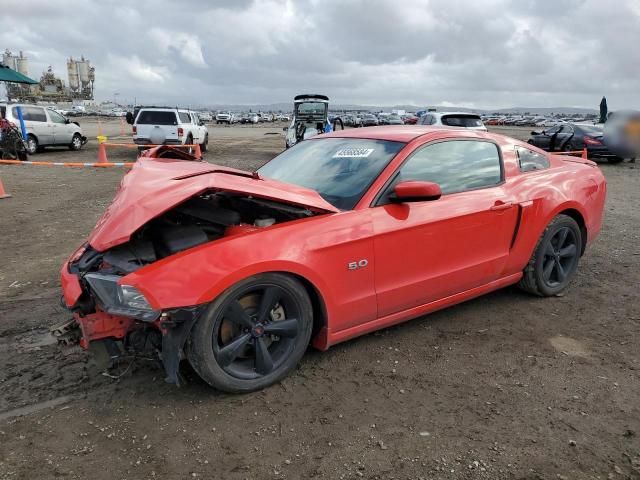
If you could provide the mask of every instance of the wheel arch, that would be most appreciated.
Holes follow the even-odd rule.
[[[317,348],[326,349],[327,339],[327,323],[328,316],[326,304],[322,294],[316,285],[311,281],[302,275],[290,272],[285,271],[272,273],[279,273],[291,276],[300,282],[304,287],[311,301],[313,310],[313,317],[312,342]]]
[[[578,210],[574,208],[568,208],[555,213],[554,217],[561,214],[566,215],[570,217],[575,220],[578,225],[580,229],[581,235],[581,250],[580,255],[582,256],[586,250],[587,242],[587,234],[588,234],[585,220],[583,214]]]

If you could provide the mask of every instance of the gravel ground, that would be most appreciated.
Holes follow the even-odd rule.
[[[638,295],[640,256],[639,171],[626,164],[600,166],[610,182],[605,224],[601,237],[582,259],[575,282],[563,296],[539,300],[511,288],[340,345],[324,353],[309,350],[297,371],[279,385],[251,395],[233,396],[214,392],[185,367],[190,383],[181,389],[163,384],[161,369],[153,362],[138,361],[118,381],[92,372],[82,351],[61,349],[50,341],[46,328],[69,317],[59,305],[58,271],[64,258],[84,239],[115,192],[123,171],[117,170],[0,166],[0,177],[12,198],[0,200],[0,233],[3,245],[0,266],[0,437],[0,479],[62,478],[75,479],[211,478],[230,479],[366,478],[375,479],[594,479],[640,478],[640,393],[639,370],[640,310]],[[281,124],[256,127],[212,127],[208,161],[255,170],[282,149]],[[81,153],[50,149],[33,159],[57,161],[94,161],[98,149],[92,140]],[[79,120],[90,137],[99,129],[116,141],[126,141],[118,121]],[[496,128],[499,132],[526,139],[529,129]],[[131,150],[110,150],[112,160],[133,160]]]

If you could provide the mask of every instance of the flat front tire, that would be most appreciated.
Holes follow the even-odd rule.
[[[300,282],[289,275],[274,273],[255,275],[231,287],[218,297],[205,311],[192,330],[188,344],[187,357],[193,368],[205,382],[220,390],[232,393],[245,393],[265,388],[281,380],[294,369],[304,354],[310,340],[313,322],[313,310],[308,294]]]
[[[530,260],[523,272],[523,276],[519,284],[520,288],[530,293],[540,296],[552,296],[564,291],[575,275],[582,250],[582,232],[574,219],[561,213],[551,221],[541,236]]]
[[[69,149],[73,151],[77,151],[81,149],[82,147],[82,139],[80,134],[77,133],[73,135],[73,136],[71,144],[69,145]]]

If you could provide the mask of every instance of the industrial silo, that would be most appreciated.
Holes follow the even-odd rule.
[[[80,83],[79,82],[79,76],[78,72],[77,63],[71,56],[67,62],[68,77],[69,85],[70,89],[74,92],[78,91]]]
[[[29,76],[28,60],[25,56],[24,58],[22,51],[21,50],[20,55],[17,59],[17,61],[16,70],[20,73],[26,76]]]
[[[78,72],[81,85],[83,90],[87,88],[90,82],[89,73],[89,67],[90,69],[89,61],[84,59],[83,56],[80,61],[76,62],[78,68]]]
[[[11,51],[7,49],[6,49],[2,56],[2,64],[14,70],[17,70],[17,66],[16,57],[12,55]]]

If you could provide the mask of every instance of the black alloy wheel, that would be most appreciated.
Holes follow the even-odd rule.
[[[191,335],[188,358],[195,370],[209,384],[221,390],[232,392],[249,392],[271,385],[286,376],[298,363],[305,351],[310,339],[313,320],[311,304],[305,289],[297,280],[283,274],[265,274],[247,279],[228,290],[214,301],[203,317],[197,322]]]
[[[568,274],[573,271],[578,258],[578,246],[575,234],[570,227],[565,226],[558,229],[546,244],[543,259],[543,280],[548,287],[553,288],[564,284],[567,280]]]
[[[552,220],[543,233],[529,262],[525,268],[519,286],[524,290],[540,296],[550,296],[558,294],[566,288],[575,275],[582,251],[582,232],[574,219],[564,214],[560,214]]]

